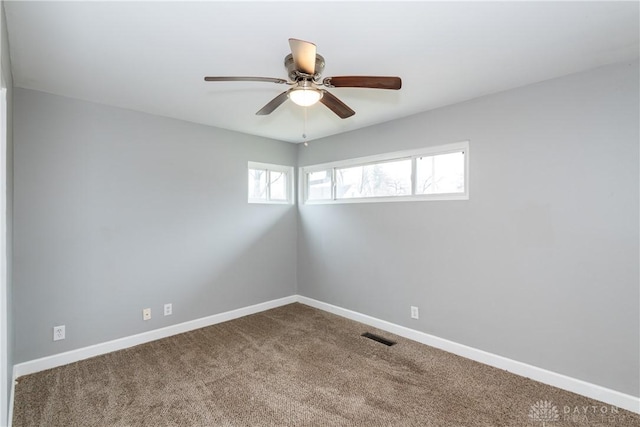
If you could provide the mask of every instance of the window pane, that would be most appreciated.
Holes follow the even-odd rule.
[[[400,160],[353,167],[336,169],[336,198],[360,198],[369,197],[402,196],[411,194],[411,159]]]
[[[332,196],[331,191],[331,170],[325,170],[308,173],[307,176],[307,200],[330,200]]]
[[[266,200],[267,198],[267,170],[249,169],[248,177],[249,175],[248,183],[249,199],[253,199]]]
[[[274,171],[270,171],[270,200],[287,200],[287,174],[284,172]]]
[[[416,159],[416,194],[464,193],[464,152],[456,152],[447,154],[420,157]]]

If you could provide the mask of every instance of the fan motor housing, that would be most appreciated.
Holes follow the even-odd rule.
[[[288,54],[284,60],[284,65],[287,71],[289,78],[293,81],[297,81],[303,78],[307,75],[297,70],[294,62],[292,54]],[[315,72],[313,76],[313,80],[318,80],[323,71],[325,66],[325,62],[324,58],[320,55],[316,53]]]

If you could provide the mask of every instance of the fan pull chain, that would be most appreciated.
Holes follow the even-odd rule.
[[[307,112],[308,108],[306,107],[303,108],[304,112],[303,127],[303,132],[302,136],[304,141],[304,146],[307,147],[308,147],[307,134]]]

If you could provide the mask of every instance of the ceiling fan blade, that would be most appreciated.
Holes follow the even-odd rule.
[[[226,76],[218,77],[211,77],[207,76],[209,77],[204,77],[204,80],[208,82],[234,81],[247,81],[266,82],[270,82],[280,84],[284,84],[288,81],[283,79],[278,78],[256,77],[230,77]]]
[[[292,53],[295,65],[297,70],[303,73],[311,75],[315,74],[316,54],[316,45],[311,42],[290,38],[289,43]]]
[[[288,95],[289,89],[277,96],[268,103],[260,110],[255,115],[267,115],[271,113],[283,103],[288,99]]]
[[[328,77],[323,80],[323,85],[330,87],[346,87],[363,88],[386,89],[399,90],[402,85],[401,77],[373,76],[339,76],[337,77]]]
[[[323,95],[320,102],[326,106],[342,119],[350,117],[354,115],[355,111],[353,110],[328,91],[322,89]]]

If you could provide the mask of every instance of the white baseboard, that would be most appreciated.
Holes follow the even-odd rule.
[[[303,304],[347,318],[451,353],[531,379],[546,384],[610,404],[640,414],[640,398],[584,381],[514,360],[418,331],[333,305],[302,296],[298,296],[297,301]]]
[[[253,305],[170,326],[118,339],[90,346],[21,363],[14,365],[13,372],[14,378],[49,369],[119,350],[127,348],[197,329],[242,317],[296,302],[297,295],[290,296]]]
[[[115,351],[234,319],[292,303],[297,302],[359,322],[460,356],[556,387],[613,405],[640,414],[640,398],[534,366],[441,338],[323,302],[299,295],[287,297],[258,304],[131,336],[14,365],[13,374],[13,385],[18,377]],[[13,410],[13,386],[10,398],[10,417]]]

